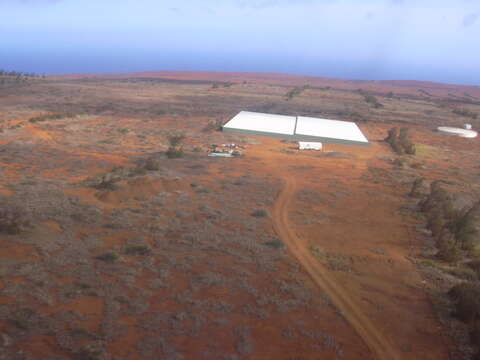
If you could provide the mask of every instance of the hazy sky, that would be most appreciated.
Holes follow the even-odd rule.
[[[126,0],[0,0],[0,68],[47,73],[71,73],[170,70],[204,70],[277,72],[363,79],[416,79],[480,85],[480,0]]]

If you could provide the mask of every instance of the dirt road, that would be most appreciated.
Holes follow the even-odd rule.
[[[273,209],[273,220],[276,231],[288,248],[302,265],[314,281],[329,297],[333,305],[337,307],[344,317],[356,331],[372,352],[374,357],[379,360],[400,360],[401,356],[392,346],[382,334],[362,311],[349,294],[329,273],[329,270],[324,267],[310,252],[307,246],[297,236],[295,232],[289,224],[288,211],[289,204],[295,193],[296,186],[293,177],[284,177],[285,185],[278,197]]]

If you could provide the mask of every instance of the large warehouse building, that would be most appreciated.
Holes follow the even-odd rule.
[[[367,139],[355,123],[350,122],[298,116],[289,116],[242,111],[223,126],[223,131],[227,133],[231,133],[251,135],[256,135],[283,138],[301,141],[317,141],[327,143],[335,143],[351,145],[370,145]]]

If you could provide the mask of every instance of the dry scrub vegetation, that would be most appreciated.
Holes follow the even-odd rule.
[[[461,188],[471,200],[477,197],[478,170],[463,170],[472,164],[476,152],[452,139],[439,139],[424,128],[442,123],[461,124],[466,116],[476,126],[480,121],[474,115],[480,108],[474,100],[460,106],[454,99],[315,86],[192,80],[188,81],[154,78],[87,78],[73,79],[29,77],[0,74],[0,359],[21,360],[245,359],[267,358],[284,359],[364,359],[370,356],[367,348],[321,290],[317,289],[272,228],[271,210],[283,182],[267,170],[279,157],[289,163],[288,171],[302,173],[306,179],[318,169],[311,164],[328,164],[328,178],[320,171],[295,197],[306,205],[290,213],[294,223],[303,229],[338,223],[341,204],[357,196],[348,182],[366,184],[371,192],[398,187],[406,191],[418,177],[405,210],[427,226],[431,252],[413,259],[419,264],[429,258],[433,265],[425,271],[437,270],[450,277],[433,290],[449,306],[456,306],[458,317],[468,325],[475,347],[478,342],[477,309],[478,274],[477,243],[477,203],[472,202],[454,212],[439,179],[473,184]],[[403,128],[398,135],[404,150],[395,155],[385,143],[374,143],[379,158],[366,159],[344,150],[316,156],[286,155],[287,144],[269,141],[264,149],[257,139],[222,134],[217,128],[239,110],[318,116],[362,121],[371,137],[382,140],[391,126],[411,127],[410,136]],[[382,263],[394,269],[384,250],[375,247],[370,254],[349,255],[316,244],[309,251],[338,276],[368,276],[368,264]],[[248,147],[245,159],[209,159],[205,154],[212,144],[240,143]],[[354,173],[353,179],[336,179],[335,169]],[[428,146],[442,148],[428,153]],[[457,169],[449,168],[458,157]],[[380,300],[371,301],[381,310]],[[389,202],[394,195],[384,195]]]

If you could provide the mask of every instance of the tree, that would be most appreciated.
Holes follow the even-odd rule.
[[[459,319],[466,323],[472,324],[475,320],[479,318],[480,312],[480,284],[477,282],[464,282],[466,283],[461,283],[453,287],[448,293],[450,297],[454,302],[456,306],[456,314]]]
[[[416,148],[414,143],[410,141],[409,136],[409,128],[401,128],[399,135],[397,129],[398,128],[393,128],[388,131],[388,136],[383,140],[390,144],[395,153],[402,155],[404,154],[415,155],[416,153]]]
[[[393,142],[397,140],[397,128],[390,128],[392,129],[388,130],[388,134],[384,141],[391,144]]]
[[[480,202],[477,202],[470,208],[463,209],[457,212],[452,218],[449,225],[450,230],[455,234],[456,241],[457,241],[463,250],[473,250],[478,241],[478,231],[476,225],[476,218],[480,211]]]
[[[364,95],[365,102],[366,102],[372,105],[376,108],[380,108],[383,107],[383,103],[382,105],[375,96],[371,95]]]
[[[424,178],[418,178],[413,182],[412,186],[409,196],[414,197],[422,197],[424,194],[425,196],[424,190],[425,186],[425,182]]]
[[[170,134],[167,138],[169,142],[170,145],[166,153],[167,157],[170,158],[180,158],[184,156],[183,148],[180,146],[182,142],[185,138],[185,135],[181,133],[178,133],[174,134]]]
[[[185,139],[185,135],[183,134],[171,134],[168,136],[168,140],[171,147],[175,147],[179,146],[184,139]]]
[[[460,250],[458,245],[454,236],[451,232],[444,228],[442,232],[437,239],[436,243],[438,250],[437,256],[441,259],[448,262],[457,262],[460,258]]]

